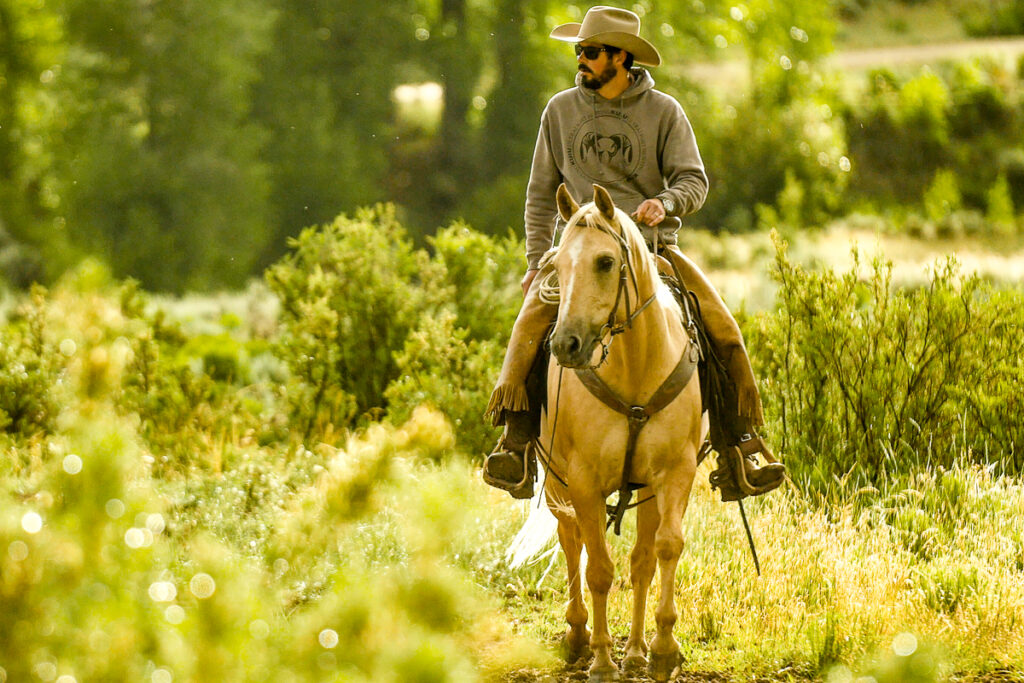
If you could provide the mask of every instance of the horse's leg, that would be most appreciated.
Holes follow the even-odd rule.
[[[625,669],[641,668],[647,666],[648,645],[644,634],[647,598],[654,574],[656,563],[654,551],[655,534],[659,524],[659,514],[655,501],[651,500],[637,507],[637,530],[636,541],[631,554],[631,580],[634,597],[632,622],[629,638],[626,645],[623,665]],[[650,489],[646,488],[637,492],[638,501],[650,497]]]
[[[588,552],[587,583],[591,593],[594,619],[590,645],[595,657],[590,668],[590,683],[619,680],[619,671],[611,656],[612,641],[607,622],[607,598],[614,576],[614,568],[605,539],[605,501],[598,493],[588,492],[582,496],[575,496],[573,501],[582,538]]]
[[[650,675],[656,681],[667,681],[678,660],[680,646],[672,632],[678,617],[674,596],[676,570],[683,545],[682,518],[686,510],[695,471],[692,467],[683,469],[677,474],[667,474],[655,494],[660,520],[655,536],[654,544],[659,566],[660,582],[659,600],[655,613],[656,633],[651,645]]]
[[[559,541],[566,559],[568,578],[569,599],[566,614],[569,630],[565,639],[566,660],[572,662],[585,655],[590,639],[590,633],[587,628],[588,613],[582,595],[580,566],[582,545],[579,529],[574,515],[566,504],[549,506],[558,521],[558,533]]]

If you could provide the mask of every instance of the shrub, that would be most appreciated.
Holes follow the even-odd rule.
[[[755,227],[749,211],[759,204],[779,207],[787,221],[799,219],[797,225],[815,224],[836,211],[849,174],[844,120],[834,110],[835,103],[826,92],[817,97],[806,96],[779,106],[763,106],[753,98],[706,113],[699,132],[702,155],[708,160],[707,169],[712,190],[698,218],[714,230]],[[744,211],[743,218],[737,215],[736,211]]]
[[[864,265],[855,249],[853,269],[839,276],[830,270],[812,274],[788,261],[784,245],[778,242],[773,276],[780,286],[776,311],[759,317],[749,337],[759,375],[762,379],[769,425],[798,484],[824,490],[843,478],[879,485],[892,473],[905,472],[922,463],[948,466],[960,451],[979,462],[997,462],[1007,471],[1020,472],[1024,427],[1010,416],[1022,408],[1018,388],[1024,380],[1022,295],[1015,291],[997,291],[974,276],[963,276],[953,258],[936,264],[926,285],[912,290],[897,290],[891,283],[891,265],[879,259]]]
[[[1017,0],[975,0],[967,3],[960,9],[961,20],[968,34],[975,36],[1010,35],[1018,35],[1024,32],[1024,7]]]
[[[962,199],[955,173],[948,169],[940,169],[935,175],[930,185],[924,194],[924,203],[925,213],[928,218],[937,222],[947,217],[962,207]]]
[[[0,333],[0,431],[23,436],[49,432],[59,409],[61,400],[57,378],[63,365],[58,350],[49,335],[46,320],[46,290],[37,286],[32,289],[30,297],[17,308],[13,318]]]
[[[935,168],[949,163],[951,152],[947,147],[949,140],[949,123],[947,117],[950,100],[948,88],[933,72],[927,71],[903,83],[889,70],[877,70],[870,74],[868,94],[863,105],[851,109],[846,129],[850,131],[849,148],[855,171],[851,183],[856,193],[893,200],[915,201],[931,178]]]
[[[397,423],[407,421],[417,406],[428,404],[443,411],[455,425],[459,446],[465,453],[480,454],[488,452],[498,433],[483,416],[504,351],[504,344],[489,340],[466,340],[467,332],[454,326],[455,316],[444,311],[437,317],[425,316],[420,325],[409,337],[403,350],[396,358],[401,374],[384,392],[389,404],[390,417]]]
[[[1001,173],[987,193],[987,207],[986,218],[996,229],[1000,233],[1004,235],[1012,234],[1015,230],[1015,214],[1013,201],[1011,196],[1009,184],[1005,173]]]
[[[429,240],[435,252],[434,260],[443,268],[445,280],[452,286],[454,307],[457,313],[456,325],[466,330],[471,340],[493,340],[504,346],[522,302],[522,294],[519,284],[525,270],[524,247],[522,241],[511,236],[501,239],[490,237],[463,224],[457,223],[439,232]]]
[[[850,152],[854,170],[851,180],[852,200],[865,199],[896,201],[905,204],[915,203],[942,168],[954,174],[965,207],[984,211],[988,192],[1001,174],[1006,175],[1014,203],[1024,196],[1024,173],[1017,173],[1019,151],[1006,143],[1020,139],[1024,126],[1018,86],[999,60],[979,59],[939,65],[935,71],[926,67],[912,77],[904,77],[883,69],[871,73],[867,96],[850,108],[847,124]]]
[[[290,243],[292,251],[265,273],[268,284],[282,302],[278,353],[292,373],[288,393],[293,421],[306,437],[333,428],[344,428],[369,411],[383,409],[383,391],[399,372],[393,355],[400,351],[421,313],[452,297],[440,278],[440,271],[423,251],[414,250],[405,229],[397,222],[393,206],[381,206],[360,210],[353,216],[340,215],[332,224],[306,229]]]

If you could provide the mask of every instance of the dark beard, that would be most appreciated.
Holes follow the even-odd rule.
[[[593,74],[593,72],[580,70],[582,77],[581,84],[586,88],[593,90],[598,90],[613,79],[618,74],[614,64],[608,64],[604,70],[598,75]]]

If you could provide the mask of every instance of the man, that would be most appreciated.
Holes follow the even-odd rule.
[[[716,291],[696,265],[674,247],[681,217],[699,210],[707,196],[708,182],[690,123],[678,101],[655,89],[650,72],[633,64],[658,66],[662,61],[655,47],[639,36],[640,20],[634,12],[596,5],[587,12],[582,22],[557,26],[550,37],[574,44],[578,66],[576,87],[554,95],[543,112],[527,192],[525,217],[528,270],[522,281],[525,300],[514,327],[502,369],[487,410],[497,424],[505,424],[502,440],[485,462],[484,479],[488,483],[511,492],[514,497],[529,497],[533,491],[532,463],[526,461],[524,451],[539,432],[541,392],[526,387],[539,350],[558,307],[540,301],[538,271],[541,257],[552,245],[558,214],[555,197],[558,186],[564,182],[573,197],[591,196],[595,182],[608,190],[617,206],[632,214],[651,244],[671,245],[660,252],[698,299],[707,334],[728,375],[729,414],[712,425],[712,440],[739,449],[745,477],[757,487],[773,488],[782,480],[783,470],[752,430],[763,423],[760,397],[738,326]],[[760,451],[772,462],[761,468],[755,456]]]

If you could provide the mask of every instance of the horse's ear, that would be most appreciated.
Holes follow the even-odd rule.
[[[594,184],[594,203],[602,215],[610,221],[614,220],[615,212],[615,206],[610,195],[606,189],[599,185]]]
[[[556,200],[560,215],[563,221],[568,223],[572,216],[579,210],[579,206],[571,196],[565,184],[563,182],[558,188],[556,195]]]

